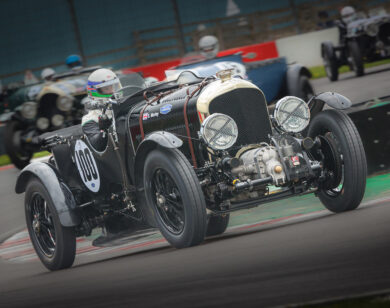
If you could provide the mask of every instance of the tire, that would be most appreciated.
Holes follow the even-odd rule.
[[[306,102],[308,102],[310,98],[314,96],[315,95],[314,90],[310,82],[308,77],[304,75],[301,75],[299,81],[299,97],[305,101]]]
[[[21,124],[17,121],[11,121],[6,124],[4,135],[4,142],[5,150],[11,161],[18,169],[22,169],[29,164],[33,153],[26,151],[21,154],[19,149],[15,144],[15,138],[17,138],[17,134],[21,129]]]
[[[337,213],[352,210],[358,207],[364,195],[366,184],[367,166],[365,153],[361,139],[356,127],[350,118],[344,113],[338,110],[331,109],[319,113],[311,122],[309,128],[308,135],[313,138],[320,136],[325,136],[325,139],[330,140],[329,144],[333,144],[333,148],[336,149],[334,159],[329,160],[331,155],[325,156],[323,164],[325,170],[334,168],[336,166],[340,166],[332,173],[340,175],[335,176],[331,186],[325,187],[320,187],[318,191],[318,197],[327,209]]]
[[[211,216],[209,219],[206,234],[206,236],[212,236],[219,235],[225,232],[227,228],[229,222],[230,216],[230,214],[227,214],[223,216]]]
[[[75,259],[76,247],[76,238],[74,228],[70,227],[63,227],[60,222],[58,215],[52,200],[47,190],[40,180],[34,178],[28,183],[25,195],[25,213],[27,226],[31,241],[38,256],[45,267],[52,271],[63,269],[71,267]],[[37,212],[40,219],[35,219]],[[39,226],[36,225],[38,220]]]
[[[206,233],[207,223],[206,207],[203,192],[193,169],[184,155],[178,149],[155,149],[148,154],[145,161],[143,177],[145,192],[147,203],[153,210],[158,228],[169,243],[176,248],[183,248],[198,245],[203,241]]]
[[[326,74],[330,81],[337,81],[338,79],[338,73],[339,75],[338,69],[337,60],[333,51],[325,47],[324,46],[323,57],[324,66],[326,73]]]
[[[357,77],[363,76],[364,74],[364,66],[363,59],[359,45],[356,41],[352,41],[348,43],[348,46],[349,52],[352,62],[353,63],[351,63]]]

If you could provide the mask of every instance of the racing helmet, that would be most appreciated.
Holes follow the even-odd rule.
[[[357,16],[356,12],[354,8],[350,6],[345,6],[347,7],[342,8],[340,12],[342,21],[346,24],[347,24],[355,20],[356,20]]]
[[[112,71],[108,69],[101,68],[96,70],[90,74],[89,78],[88,76],[87,89],[88,97],[92,100],[104,102],[111,98],[113,94],[120,90],[122,87],[119,79],[116,74]]]
[[[44,80],[48,81],[51,80],[55,73],[54,69],[53,69],[49,67],[45,68],[44,68],[41,73],[41,79]]]
[[[199,44],[200,53],[208,59],[211,59],[216,57],[218,53],[219,49],[219,44],[218,40],[215,36],[209,35],[205,36],[203,36],[199,41],[198,46]]]
[[[74,55],[69,55],[66,59],[66,65],[69,67],[67,68],[81,67],[82,65],[82,59],[79,55],[73,54]]]

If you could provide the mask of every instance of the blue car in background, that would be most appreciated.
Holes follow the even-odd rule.
[[[172,77],[182,71],[195,69],[202,70],[202,75],[205,75],[205,70],[209,69],[211,74],[217,67],[221,70],[226,69],[233,69],[233,74],[249,80],[260,88],[264,93],[268,103],[271,104],[280,98],[287,95],[296,96],[307,101],[314,95],[314,90],[309,80],[311,73],[307,68],[297,63],[291,64],[287,64],[286,59],[282,57],[260,61],[247,63],[243,62],[241,54],[236,54],[213,59],[179,65],[166,72],[167,77]]]

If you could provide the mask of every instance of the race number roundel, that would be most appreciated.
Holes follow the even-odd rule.
[[[100,188],[100,178],[96,163],[94,158],[90,150],[84,142],[78,139],[75,146],[75,155],[77,167],[81,178],[87,188],[93,192],[98,192]]]

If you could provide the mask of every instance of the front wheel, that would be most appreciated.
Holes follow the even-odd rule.
[[[333,212],[342,212],[352,210],[358,207],[364,195],[366,184],[367,169],[366,158],[362,142],[356,127],[350,118],[344,113],[338,110],[331,109],[323,111],[316,115],[310,124],[308,132],[308,136],[314,138],[319,137],[321,144],[319,151],[312,154],[317,159],[322,160],[323,167],[327,178],[320,186],[318,192],[318,196],[327,209]]]
[[[40,180],[35,178],[30,181],[27,187],[25,195],[25,209],[26,221],[31,241],[37,254],[41,261],[48,269],[53,271],[67,268],[72,266],[75,258],[76,246],[76,239],[74,229],[70,227],[65,227],[61,225],[59,218],[52,200],[47,190]]]
[[[204,240],[207,224],[207,219],[205,202],[203,193],[196,175],[193,168],[183,154],[178,149],[156,149],[149,153],[145,161],[144,170],[144,185],[147,204],[153,209],[158,227],[163,235],[171,245],[177,248],[181,248],[188,247],[200,244]]]
[[[337,81],[339,72],[338,71],[338,66],[336,57],[332,49],[328,48],[324,50],[323,59],[324,66],[326,74],[330,81]]]
[[[22,169],[29,164],[33,153],[25,150],[21,150],[20,147],[22,129],[22,125],[17,121],[12,120],[6,124],[4,135],[4,144],[6,152],[9,157],[11,161],[17,168]]]

